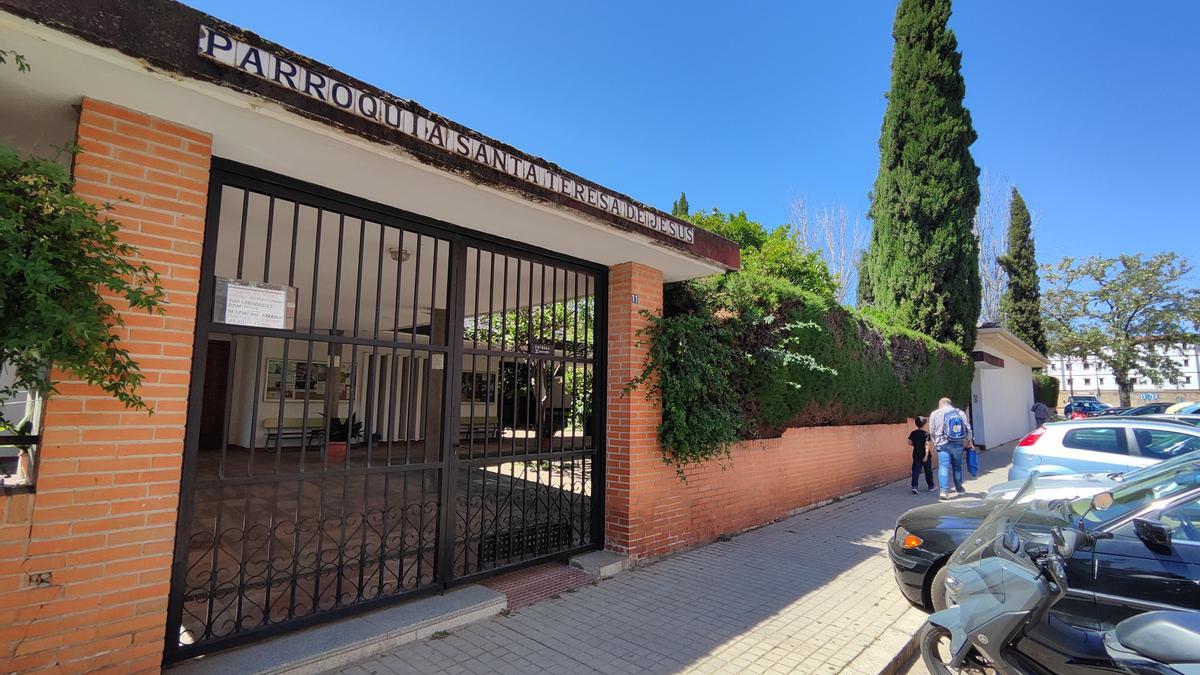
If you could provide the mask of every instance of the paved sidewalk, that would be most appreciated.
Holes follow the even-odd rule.
[[[934,494],[911,495],[904,480],[662,561],[442,637],[407,645],[341,671],[353,675],[404,673],[623,673],[727,672],[878,673],[900,651],[923,622],[925,614],[909,605],[897,589],[885,547],[899,512],[936,499]],[[982,476],[966,484],[974,493],[1006,478],[1012,444],[981,453]]]

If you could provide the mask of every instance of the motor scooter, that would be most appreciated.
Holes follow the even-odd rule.
[[[1032,477],[1013,500],[992,514],[957,550],[949,563],[946,593],[953,606],[931,615],[918,636],[924,665],[935,675],[966,672],[1032,675],[1063,675],[1105,673],[1200,675],[1200,613],[1157,611],[1128,618],[1109,632],[1073,627],[1050,613],[1052,606],[1067,594],[1066,562],[1077,549],[1091,546],[1109,533],[1085,530],[1082,519],[1067,501],[1023,500],[1023,496],[1034,489],[1036,477]],[[1102,493],[1093,497],[1087,509],[1103,510],[1106,494],[1111,506],[1112,494]]]

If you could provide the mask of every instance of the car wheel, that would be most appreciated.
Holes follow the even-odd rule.
[[[948,565],[942,565],[932,579],[930,590],[930,600],[934,611],[941,611],[947,609],[949,605],[946,586],[945,582],[948,576]]]

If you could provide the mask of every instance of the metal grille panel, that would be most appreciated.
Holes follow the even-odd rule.
[[[169,611],[167,659],[176,660],[500,570],[601,544],[595,474],[601,464],[603,406],[593,369],[601,364],[603,272],[498,242],[484,242],[460,231],[218,160],[210,193],[180,515]],[[296,297],[295,324],[285,329],[226,324],[211,313],[218,278],[291,287]]]

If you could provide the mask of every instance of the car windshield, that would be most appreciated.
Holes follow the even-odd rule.
[[[1200,452],[1192,452],[1154,466],[1126,475],[1122,483],[1110,490],[1113,497],[1113,505],[1103,511],[1091,510],[1091,498],[1082,498],[1072,503],[1072,511],[1083,517],[1086,526],[1090,528],[1116,520],[1152,502],[1169,497],[1200,484]]]

